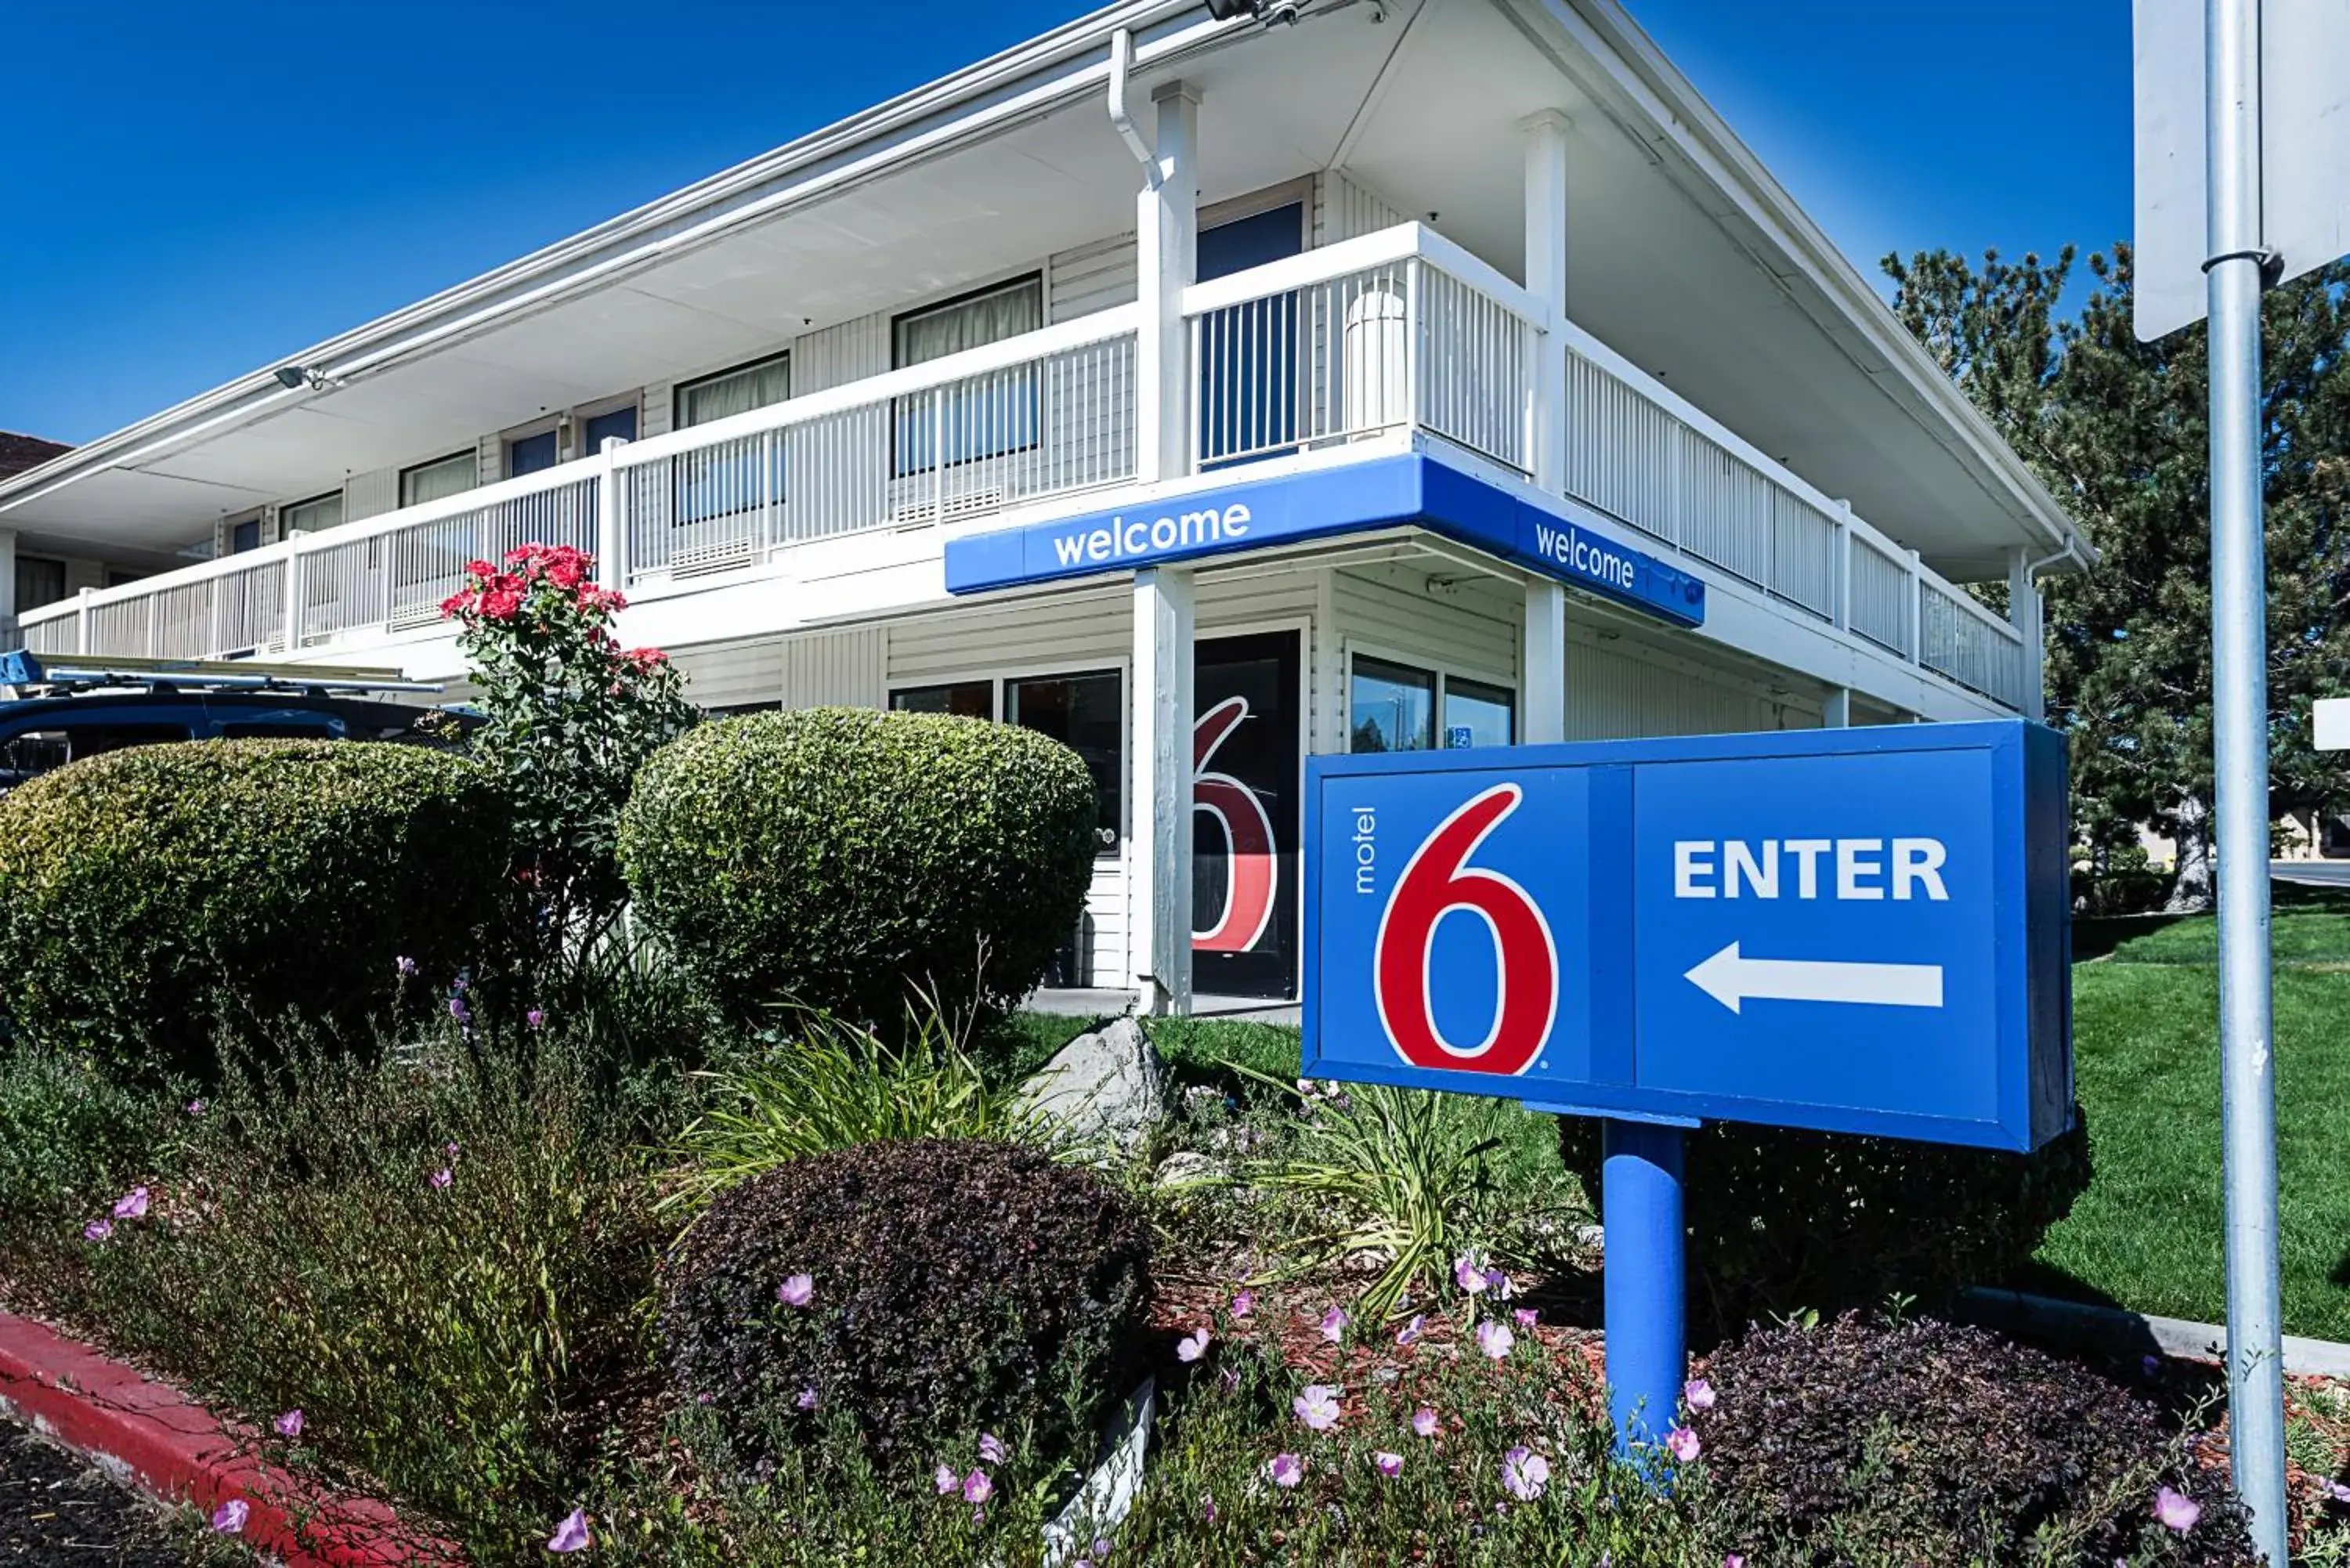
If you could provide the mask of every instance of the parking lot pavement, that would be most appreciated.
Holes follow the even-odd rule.
[[[154,1505],[118,1486],[92,1466],[5,1420],[0,1420],[0,1565],[87,1564],[96,1568],[182,1568],[191,1562],[186,1538],[176,1536]]]

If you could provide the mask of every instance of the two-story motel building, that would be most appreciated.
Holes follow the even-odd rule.
[[[35,650],[311,660],[463,675],[437,608],[467,561],[534,539],[587,546],[629,598],[623,635],[671,649],[710,708],[843,703],[972,714],[1045,729],[1082,753],[1101,785],[1100,861],[1060,978],[1180,1011],[1201,995],[1283,998],[1297,984],[1299,780],[1306,753],[2033,713],[2041,662],[2036,575],[2085,563],[2074,526],[1847,264],[1612,0],[1310,0],[1291,26],[1178,0],[1128,0],[0,483],[0,545],[67,597],[0,608]],[[1989,615],[1958,584],[2008,583],[2012,618]]]

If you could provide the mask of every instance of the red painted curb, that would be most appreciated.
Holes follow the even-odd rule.
[[[140,1489],[170,1504],[191,1503],[208,1514],[229,1499],[244,1498],[250,1511],[240,1539],[296,1568],[417,1568],[463,1563],[463,1553],[451,1543],[408,1531],[387,1505],[371,1499],[338,1497],[263,1459],[251,1430],[232,1426],[181,1392],[30,1320],[0,1311],[0,1406]]]

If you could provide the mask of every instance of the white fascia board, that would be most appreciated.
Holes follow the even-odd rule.
[[[1616,0],[1494,0],[1602,105],[1611,105],[1620,129],[1660,161],[1667,148],[1679,156],[1791,267],[1800,272],[1934,417],[1928,433],[1965,458],[2043,531],[2050,545],[2084,566],[2095,564],[2096,553],[2065,510],[1895,317],[1889,307]],[[1581,61],[1605,73],[1596,80]]]
[[[1136,35],[1136,68],[1159,67],[1255,25],[1249,17],[1216,23],[1192,0],[1123,1],[355,329],[302,350],[0,483],[0,516],[90,472],[146,462],[210,432],[279,410],[313,394],[277,383],[279,366],[312,366],[338,378],[364,372],[419,348],[445,345],[712,240],[754,221],[1107,88],[1109,39],[1121,28]]]

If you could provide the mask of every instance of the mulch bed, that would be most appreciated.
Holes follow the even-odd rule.
[[[0,1421],[0,1563],[54,1564],[68,1563],[117,1565],[120,1568],[182,1568],[189,1561],[152,1504],[118,1486],[92,1465],[5,1421]]]

